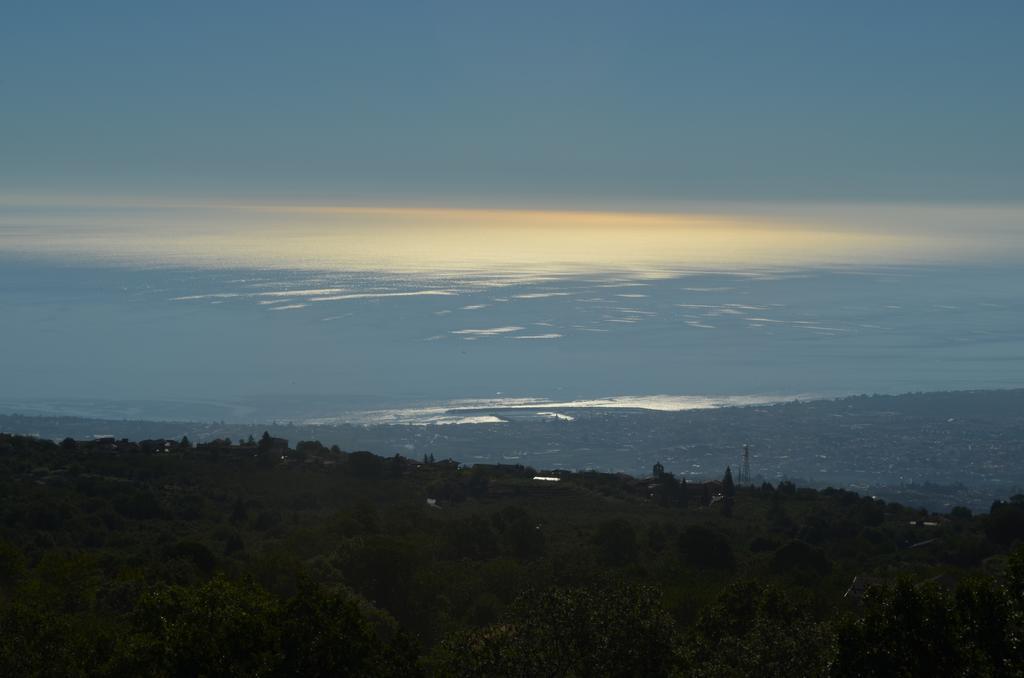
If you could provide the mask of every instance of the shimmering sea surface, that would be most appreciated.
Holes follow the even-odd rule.
[[[633,407],[679,409],[851,394],[1024,386],[1024,268],[1017,264],[1016,214],[987,215],[990,232],[1003,234],[1002,246],[986,248],[947,225],[941,230],[885,229],[819,231],[751,217],[460,211],[313,212],[137,206],[116,210],[70,206],[57,210],[9,203],[0,213],[0,411],[157,419],[484,423],[495,421],[486,408],[531,408],[548,416],[567,407]]]

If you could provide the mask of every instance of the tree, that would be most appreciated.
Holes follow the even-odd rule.
[[[635,531],[629,523],[622,519],[614,519],[601,522],[592,540],[597,547],[602,561],[607,565],[616,566],[622,566],[635,562],[637,555],[637,548]]]
[[[795,676],[827,676],[832,644],[827,627],[815,622],[807,610],[795,604],[783,591],[751,582],[741,582],[728,587],[714,603],[706,607],[682,644],[685,661],[683,675],[703,677],[708,676],[761,676],[767,678]]]
[[[350,454],[347,459],[346,466],[346,470],[354,476],[364,478],[375,478],[383,475],[384,467],[384,459],[366,451],[357,451]]]
[[[116,675],[195,676],[327,676],[350,675],[383,676],[419,676],[411,645],[392,620],[382,615],[373,625],[353,599],[342,594],[326,590],[303,581],[294,597],[281,602],[250,581],[234,582],[219,576],[203,585],[192,587],[161,587],[144,593],[132,612],[130,633],[121,642],[110,673]]]
[[[20,549],[10,542],[0,539],[0,594],[5,593],[9,590],[13,591],[14,587],[24,574],[27,563],[27,559]]]
[[[236,532],[230,533],[225,541],[225,546],[224,551],[225,555],[231,555],[245,550],[244,542],[240,534]]]
[[[136,490],[131,489],[126,492],[117,495],[112,502],[116,511],[124,517],[137,520],[146,520],[155,519],[163,516],[164,512],[157,498],[147,489]]]
[[[723,493],[726,498],[735,496],[735,486],[731,472],[731,468],[727,465],[723,479]]]
[[[352,599],[340,593],[328,591],[308,582],[300,582],[298,594],[284,604],[280,617],[281,649],[282,661],[276,673],[285,676],[334,676],[351,675],[374,676],[415,676],[419,674],[411,644],[398,630],[393,620],[388,624],[379,624],[376,630]],[[378,637],[378,630],[385,638]]]
[[[711,502],[711,496],[708,484],[703,482],[701,485],[701,497],[700,501],[702,506],[709,506]]]
[[[793,540],[778,549],[773,555],[769,568],[776,574],[788,576],[805,583],[827,574],[831,571],[832,565],[821,549],[813,547],[799,540]]]
[[[240,497],[235,500],[232,511],[231,519],[232,523],[236,524],[246,522],[248,518],[247,510],[245,504]]]
[[[479,515],[475,514],[466,519],[451,523],[448,528],[447,533],[446,555],[456,559],[461,558],[477,560],[486,560],[497,556],[499,552],[498,542],[489,522]]]
[[[1024,504],[1017,502],[1007,502],[995,501],[986,520],[986,533],[992,541],[1001,544],[1009,544],[1018,539],[1024,539]]]
[[[654,489],[654,495],[656,500],[661,504],[667,506],[678,506],[685,507],[687,504],[687,491],[685,478],[679,480],[671,473],[662,472]]]
[[[165,549],[163,555],[166,560],[181,559],[191,563],[204,574],[211,574],[216,567],[216,558],[207,546],[198,542],[182,541],[171,547]]]
[[[735,486],[731,472],[731,468],[727,466],[722,482],[723,488],[724,501],[722,502],[721,511],[724,516],[731,517],[733,513],[735,490]]]
[[[186,434],[182,439],[178,445],[184,449],[191,449],[192,445]]]
[[[125,644],[119,674],[134,675],[252,676],[270,674],[277,660],[276,601],[253,583],[234,583],[221,576],[199,587],[161,587],[144,594],[133,611],[133,632]]]
[[[958,638],[960,623],[957,619],[949,596],[935,585],[927,584],[915,585],[911,580],[900,580],[893,589],[873,589],[864,598],[865,609],[860,618],[843,620],[837,627],[837,655],[832,674],[836,676],[880,677],[893,676],[991,675],[971,665]]]
[[[735,558],[729,541],[722,535],[706,527],[699,525],[692,525],[679,535],[678,546],[685,562],[689,565],[698,569],[713,570],[732,570],[735,566]]]
[[[346,582],[378,607],[383,608],[405,624],[415,623],[418,611],[415,598],[417,592],[415,575],[419,561],[414,545],[407,539],[370,535],[363,538],[359,547],[341,555],[338,564],[345,577]]]
[[[557,588],[525,594],[515,602],[501,623],[478,630],[454,635],[445,640],[434,655],[434,673],[447,676],[647,676],[670,675],[676,663],[674,623],[658,602],[653,589],[617,583],[591,588]]]
[[[792,520],[786,511],[782,501],[782,491],[774,491],[771,496],[769,505],[768,516],[772,524],[777,528],[784,528],[788,527],[792,524]]]
[[[968,520],[973,516],[973,512],[969,508],[962,506],[954,506],[950,511],[949,515],[952,518],[959,521]]]
[[[93,627],[87,630],[75,623],[74,617],[53,610],[43,605],[31,605],[18,601],[0,607],[0,676],[85,676],[94,673],[89,669],[96,664],[95,646],[110,642],[106,629]]]
[[[1024,645],[1021,640],[1024,623],[1018,601],[1013,600],[1006,587],[999,585],[990,578],[975,577],[961,581],[956,590],[954,601],[954,607],[959,623],[960,635],[964,643],[966,652],[971,655],[967,661],[971,667],[991,667],[988,675],[1019,675],[1024,667]],[[977,670],[976,675],[984,675],[985,671]]]
[[[523,509],[515,506],[509,506],[493,516],[492,521],[500,534],[499,539],[503,549],[510,555],[520,558],[527,559],[543,556],[546,549],[546,541],[537,519]]]

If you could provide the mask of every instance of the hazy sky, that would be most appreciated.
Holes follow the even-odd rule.
[[[122,195],[251,196],[498,205],[638,206],[679,200],[1014,201],[1021,199],[1024,149],[1024,39],[1024,2],[595,2],[249,2],[5,2],[0,28],[0,181],[5,191]]]

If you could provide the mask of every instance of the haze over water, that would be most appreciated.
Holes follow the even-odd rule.
[[[0,301],[7,326],[0,366],[6,380],[4,409],[148,418],[325,421],[488,421],[492,418],[444,414],[449,407],[500,406],[544,403],[678,408],[860,393],[1021,386],[1024,369],[1024,333],[1021,210],[1011,207],[704,204],[658,210],[589,211],[165,201],[47,200],[8,196],[0,207]]]

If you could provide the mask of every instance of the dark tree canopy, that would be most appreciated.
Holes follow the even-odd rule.
[[[729,497],[733,497],[735,494],[735,486],[731,469],[728,465],[724,474],[722,483],[724,496]]]

